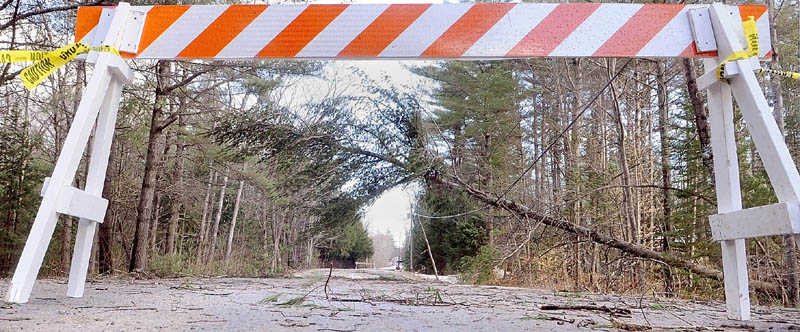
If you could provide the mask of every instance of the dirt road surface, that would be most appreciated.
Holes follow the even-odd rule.
[[[50,279],[38,281],[29,303],[22,305],[0,303],[0,331],[144,331],[159,330],[182,331],[319,331],[340,332],[363,331],[564,331],[652,330],[657,331],[800,331],[800,311],[785,308],[753,306],[753,321],[744,323],[726,320],[724,303],[658,299],[647,295],[639,297],[602,294],[580,294],[531,289],[453,284],[453,280],[437,281],[422,276],[388,270],[335,270],[326,290],[327,270],[306,271],[289,278],[252,279],[244,278],[195,278],[139,280],[123,279],[99,279],[88,282],[84,298],[67,298],[65,280]],[[0,281],[0,294],[8,288],[9,279]]]

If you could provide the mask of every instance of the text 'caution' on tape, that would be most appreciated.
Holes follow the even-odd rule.
[[[73,59],[80,54],[92,51],[109,52],[119,56],[119,52],[114,48],[109,46],[93,47],[83,43],[78,42],[63,47],[51,52],[41,51],[12,50],[4,51],[0,51],[0,63],[6,63],[27,62],[34,61],[35,63],[22,70],[19,76],[26,88],[30,91],[42,82],[42,81],[62,66]]]

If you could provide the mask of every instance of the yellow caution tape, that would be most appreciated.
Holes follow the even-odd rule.
[[[749,16],[747,20],[742,23],[742,25],[748,44],[748,51],[743,51],[735,52],[726,58],[717,68],[717,79],[720,81],[725,81],[724,72],[725,63],[732,61],[749,58],[754,56],[758,56],[759,52],[758,32],[754,16]],[[800,73],[761,68],[756,71],[756,73],[761,74],[768,73],[782,77],[800,80]]]
[[[109,52],[119,56],[119,52],[114,48],[109,46],[93,47],[83,43],[78,42],[63,47],[51,52],[39,51],[12,50],[6,51],[0,51],[0,63],[10,63],[35,61],[35,63],[22,70],[19,76],[25,86],[28,90],[32,90],[46,78],[62,66],[73,59],[79,54],[86,53],[92,51]]]
[[[43,51],[12,50],[8,51],[0,51],[0,63],[12,63],[19,62],[38,61],[42,60],[46,57],[49,52]]]
[[[718,81],[725,81],[724,72],[725,64],[732,61],[749,58],[753,56],[758,56],[759,52],[759,47],[757,25],[754,16],[749,16],[747,21],[743,21],[742,25],[748,44],[748,50],[735,52],[728,56],[718,67],[716,72]]]
[[[748,52],[744,51],[739,51],[733,53],[726,58],[718,67],[716,71],[717,75],[717,79],[720,81],[726,81],[724,74],[724,68],[727,62],[743,59],[746,59],[751,57]]]
[[[742,24],[743,30],[747,40],[748,44],[748,52],[749,56],[758,56],[759,52],[759,43],[758,32],[756,22],[754,16],[748,16],[748,20],[744,21]]]
[[[795,79],[796,80],[800,80],[800,73],[794,72],[784,71],[761,68],[756,72],[760,74],[767,73],[787,78]]]

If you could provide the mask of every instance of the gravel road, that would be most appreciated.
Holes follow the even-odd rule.
[[[182,331],[321,331],[343,332],[358,331],[591,331],[615,330],[698,331],[800,331],[800,311],[785,308],[754,306],[753,321],[744,323],[726,320],[724,303],[661,299],[650,296],[638,297],[603,294],[570,293],[531,289],[453,284],[454,280],[436,281],[426,277],[394,270],[335,270],[326,290],[327,270],[305,271],[289,278],[194,278],[138,280],[114,278],[91,280],[82,299],[65,297],[66,280],[50,279],[38,281],[29,304],[0,304],[0,331],[144,331],[159,330]],[[0,278],[0,289],[7,289],[9,280]]]

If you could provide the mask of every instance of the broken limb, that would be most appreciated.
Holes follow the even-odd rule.
[[[546,225],[587,238],[596,243],[618,249],[634,256],[658,261],[675,268],[679,268],[703,277],[721,281],[723,276],[720,270],[676,257],[667,255],[648,248],[615,238],[609,235],[603,234],[589,228],[555,217],[544,215],[514,201],[500,197],[495,194],[478,190],[450,175],[429,173],[426,177],[426,181],[433,181],[456,190],[463,190],[476,199],[486,204],[509,211],[511,213],[527,218],[533,218],[539,220]],[[776,294],[780,292],[780,286],[772,283],[752,280],[751,284],[758,292],[769,294]]]
[[[579,305],[541,305],[539,310],[580,310],[599,311],[608,313],[613,316],[628,317],[632,314],[631,310],[623,308],[612,308],[605,306]]]

